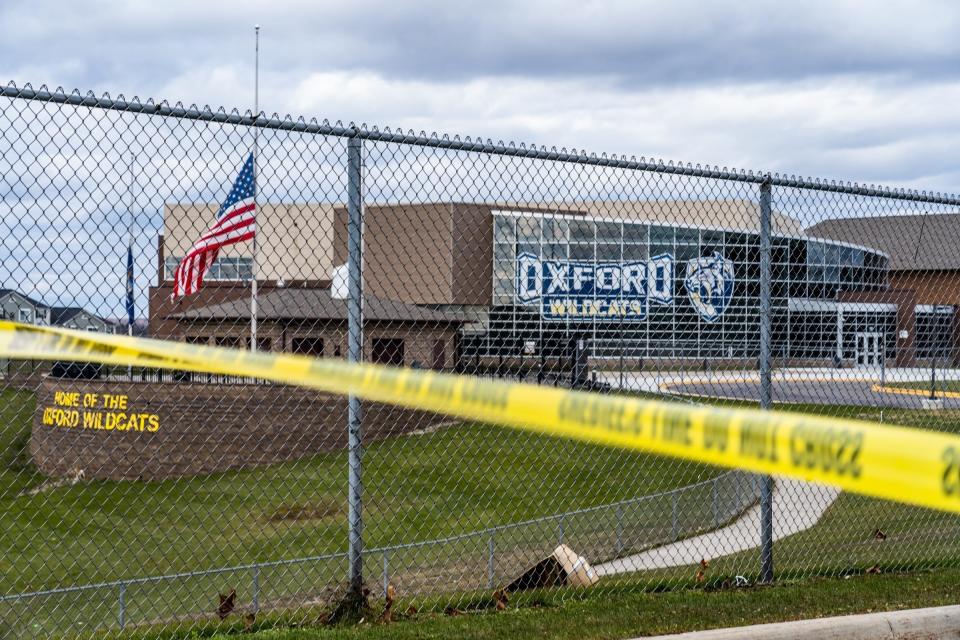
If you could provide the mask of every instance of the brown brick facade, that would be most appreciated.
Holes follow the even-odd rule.
[[[288,386],[82,381],[47,378],[40,384],[30,446],[33,459],[42,472],[53,477],[83,472],[85,479],[156,480],[199,475],[305,458],[321,452],[345,448],[347,399]],[[159,427],[156,431],[104,429],[44,425],[44,410],[56,406],[54,395],[57,391],[84,394],[115,394],[129,397],[125,414],[156,415]],[[366,442],[421,429],[443,420],[437,415],[372,403],[363,403],[364,438]],[[149,426],[149,420],[145,419],[140,424]]]
[[[458,324],[451,323],[366,321],[364,325],[364,360],[372,360],[374,353],[374,341],[383,338],[399,338],[404,343],[404,365],[435,369],[452,370],[456,367]],[[306,338],[318,338],[323,340],[323,352],[308,355],[347,358],[347,322],[340,320],[299,320],[263,319],[258,326],[258,344],[269,339],[269,350],[276,352],[294,352],[295,342]],[[226,346],[248,346],[250,328],[248,320],[190,320],[167,318],[151,313],[151,337],[181,341],[188,340],[216,346],[218,339],[235,338],[240,344]],[[164,297],[169,288],[151,288],[151,296]]]
[[[861,302],[892,303],[897,305],[896,326],[896,366],[905,367],[917,365],[916,348],[917,323],[915,310],[917,305],[950,305],[954,307],[951,336],[952,354],[951,360],[954,365],[960,364],[960,284],[960,271],[893,271],[889,273],[890,289],[880,292],[843,292],[837,298],[842,301]],[[901,331],[906,331],[906,337],[901,337]]]

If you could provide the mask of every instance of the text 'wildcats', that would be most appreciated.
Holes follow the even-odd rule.
[[[664,305],[674,303],[674,257],[669,254],[657,255],[646,261],[626,262],[576,262],[543,260],[530,253],[520,253],[517,258],[516,291],[518,302],[527,305],[540,302],[542,316],[547,319],[615,319],[621,321],[640,321],[646,318],[650,301]],[[692,307],[705,322],[712,322],[720,318],[728,307],[733,296],[735,275],[734,263],[717,253],[688,261],[683,283]]]
[[[646,261],[618,263],[610,262],[571,262],[542,260],[533,254],[523,253],[518,256],[517,269],[517,296],[520,303],[531,304],[539,300],[544,317],[556,319],[573,318],[612,318],[637,321],[645,319],[649,300],[661,304],[670,304],[673,300],[673,255],[658,255]]]

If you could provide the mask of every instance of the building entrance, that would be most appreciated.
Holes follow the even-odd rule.
[[[883,362],[884,348],[884,337],[882,333],[878,332],[856,332],[856,366],[860,367],[875,366],[880,366]]]

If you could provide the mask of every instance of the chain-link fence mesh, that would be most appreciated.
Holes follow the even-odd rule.
[[[367,361],[703,404],[756,405],[764,395],[763,374],[772,369],[771,400],[781,409],[956,431],[960,406],[960,218],[950,197],[355,127],[11,87],[0,97],[0,313],[20,322],[333,358],[349,357],[352,310],[362,288],[361,359]],[[490,607],[495,589],[538,587],[524,572],[552,556],[560,570],[534,572],[546,586],[576,597],[567,548],[591,565],[597,583],[648,589],[751,583],[760,579],[765,479],[747,473],[455,420],[366,402],[357,415],[362,447],[349,446],[347,399],[246,378],[144,369],[3,361],[0,394],[0,626],[11,637],[70,635],[158,627],[185,630],[251,616],[299,623],[323,621],[358,574],[378,609],[390,586],[404,608]],[[957,517],[776,478],[772,486],[772,559],[776,577],[955,565]],[[209,261],[198,293],[174,297],[176,270],[214,224],[249,154],[255,154],[257,239],[222,247]],[[794,455],[818,465],[830,444],[802,443]],[[769,219],[769,290],[763,284],[764,215]],[[132,257],[134,323],[127,314],[128,249]],[[769,443],[759,434],[741,445],[762,454]],[[763,317],[770,321],[769,360],[761,347]],[[362,278],[351,277],[350,264],[362,264]]]

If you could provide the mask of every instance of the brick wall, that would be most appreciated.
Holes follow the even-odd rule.
[[[346,398],[286,386],[82,381],[47,378],[40,384],[30,444],[31,455],[39,469],[47,475],[60,476],[82,470],[85,478],[154,480],[192,476],[304,458],[317,453],[346,448]],[[127,413],[155,414],[160,420],[156,432],[129,430],[52,426],[43,423],[44,408],[55,407],[54,395],[56,391],[88,394],[128,395]],[[373,403],[364,403],[364,442],[423,428],[442,420],[440,416]]]

